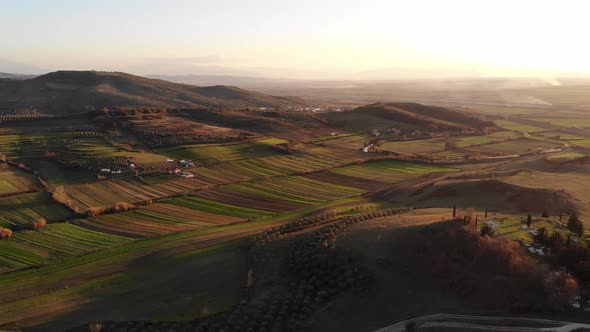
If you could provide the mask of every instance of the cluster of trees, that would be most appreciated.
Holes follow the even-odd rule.
[[[256,244],[260,245],[273,240],[284,239],[291,233],[307,227],[323,223],[328,221],[332,221],[337,215],[333,213],[327,213],[319,215],[297,219],[296,220],[273,228],[265,231],[259,235],[255,237]],[[411,210],[410,208],[389,208],[387,209],[380,209],[357,214],[339,219],[338,221],[348,225],[362,221],[377,218],[399,214]]]
[[[583,234],[584,228],[584,226],[582,222],[579,218],[576,212],[573,212],[569,217],[568,219],[567,228],[575,234],[579,236],[580,238]]]
[[[429,233],[418,249],[424,256],[430,259],[433,276],[439,279],[443,286],[464,296],[475,296],[496,305],[506,307],[516,311],[563,310],[570,308],[578,291],[578,286],[574,278],[563,271],[551,271],[547,266],[539,264],[524,251],[520,243],[502,238],[482,237],[475,233],[465,230],[461,225],[454,222],[445,227],[441,226],[436,232]]]
[[[134,133],[138,135],[147,145],[153,148],[185,144],[196,144],[219,143],[239,142],[251,139],[253,134],[238,130],[233,130],[221,132],[199,133],[195,133],[189,130],[178,129],[174,130],[150,129],[143,129],[141,130],[134,130]]]

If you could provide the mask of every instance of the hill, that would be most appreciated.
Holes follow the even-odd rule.
[[[391,103],[376,103],[356,108],[350,111],[332,113],[327,115],[327,118],[336,125],[351,130],[364,130],[396,128],[402,130],[441,131],[447,131],[466,132],[480,130],[486,127],[495,127],[493,123],[483,120],[475,115],[466,113],[455,109],[444,107],[426,105],[415,103],[409,103],[393,102]]]
[[[139,106],[197,108],[232,108],[255,107],[285,108],[298,102],[287,98],[275,97],[230,86],[222,86],[200,87],[131,75],[119,72],[75,71],[57,71],[30,79],[22,80],[0,80],[0,110],[10,110],[26,108],[38,108],[43,111],[57,113],[85,109],[89,110],[112,106]]]

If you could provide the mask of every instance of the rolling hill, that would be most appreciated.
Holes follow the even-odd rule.
[[[433,106],[414,103],[390,102],[392,103],[376,103],[356,108],[350,111],[332,113],[327,115],[327,119],[331,121],[334,125],[351,130],[384,129],[393,127],[404,130],[447,131],[456,131],[458,132],[476,130],[482,129],[486,127],[495,127],[493,123],[483,120],[475,115],[462,112],[462,111],[446,107]]]
[[[177,107],[186,108],[213,108],[217,109],[228,108],[259,107],[284,108],[298,104],[297,100],[281,97],[276,97],[229,86],[221,86],[201,87],[174,83],[162,80],[152,79],[119,72],[73,71],[57,71],[33,78],[24,80],[0,80],[0,110],[10,111],[15,109],[32,108],[37,108],[42,111],[56,113],[62,113],[71,111],[88,110],[111,106],[147,106],[169,108]]]

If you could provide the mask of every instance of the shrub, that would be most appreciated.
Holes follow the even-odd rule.
[[[0,231],[0,238],[2,238],[2,239],[11,237],[13,233],[12,230],[11,230],[7,228],[1,228]]]
[[[32,229],[35,230],[39,229],[45,226],[46,226],[47,222],[46,219],[42,218],[32,223]]]

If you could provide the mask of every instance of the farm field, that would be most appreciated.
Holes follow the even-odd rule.
[[[545,131],[549,129],[543,127],[531,125],[523,124],[507,120],[497,120],[496,122],[498,126],[511,131],[526,132],[536,132]]]
[[[553,143],[539,140],[523,138],[522,138],[496,143],[473,147],[466,149],[469,151],[492,155],[516,155],[530,153],[543,149],[559,148],[562,144]]]
[[[35,222],[44,219],[48,222],[60,221],[72,216],[71,212],[62,206],[52,201],[51,196],[43,191],[38,193],[31,193],[21,194],[4,197],[0,197],[0,227],[15,229],[26,228],[30,227]]]
[[[395,161],[376,161],[358,165],[347,166],[333,169],[329,172],[370,180],[374,180],[394,183],[418,177],[422,175],[438,172],[452,172],[458,170],[452,168]]]
[[[150,184],[146,184],[135,178],[129,177],[120,179],[106,180],[92,183],[84,184],[67,185],[63,187],[66,194],[73,204],[82,210],[94,207],[100,207],[109,206],[119,202],[135,203],[184,193],[210,186],[212,183],[196,178],[182,179],[178,177],[174,180]]]
[[[379,149],[403,154],[414,154],[429,153],[443,151],[445,146],[444,139],[440,138],[434,139],[415,140],[405,141],[392,141],[386,142],[379,147]]]
[[[0,195],[12,194],[21,192],[26,191],[35,190],[39,188],[36,184],[36,179],[32,175],[25,172],[21,170],[17,170],[11,167],[4,167],[0,166]]]
[[[80,219],[73,222],[77,225],[85,228],[110,234],[119,235],[134,238],[145,238],[152,237],[215,226],[223,225],[247,221],[247,219],[225,215],[215,214],[165,203],[155,203],[132,211],[116,214],[110,214],[84,220]]]
[[[244,143],[220,145],[187,145],[170,148],[160,149],[161,153],[181,159],[191,160],[199,164],[210,164],[218,162],[229,161],[241,159],[261,157],[273,155],[278,153],[272,147],[272,145],[286,142],[283,140],[274,138],[270,138]]]
[[[229,190],[247,194],[257,195],[271,199],[276,199],[301,204],[315,204],[340,198],[360,195],[363,191],[358,189],[312,179],[300,176],[291,176],[258,183],[247,183],[231,185],[224,187]]]
[[[562,115],[550,116],[546,115],[540,116],[531,116],[526,116],[526,118],[536,121],[542,122],[563,127],[569,127],[590,128],[590,119],[584,116],[578,116],[580,117],[572,116],[565,117]]]
[[[0,273],[14,269],[40,265],[93,251],[122,244],[130,240],[124,237],[102,233],[90,230],[68,223],[57,223],[45,226],[38,231],[26,231],[17,233],[15,236],[0,242],[0,246],[2,253],[0,257]]]

